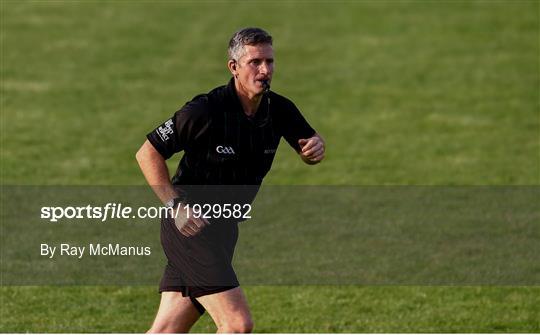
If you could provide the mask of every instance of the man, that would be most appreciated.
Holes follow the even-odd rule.
[[[160,286],[161,302],[156,318],[149,332],[188,332],[204,311],[208,311],[220,332],[251,332],[253,323],[245,297],[232,268],[232,256],[237,238],[237,221],[226,220],[210,222],[202,217],[194,218],[191,206],[197,198],[187,185],[259,185],[270,168],[281,137],[285,138],[306,164],[318,164],[324,157],[325,149],[323,140],[309,125],[292,102],[270,90],[274,67],[272,37],[260,28],[246,28],[235,33],[229,42],[227,67],[233,76],[228,84],[196,97],[160,126],[150,133],[136,156],[144,176],[162,202],[168,206],[181,209],[175,219],[162,220],[161,233],[162,244],[168,261]],[[165,161],[173,154],[184,150],[184,155],[171,182]]]

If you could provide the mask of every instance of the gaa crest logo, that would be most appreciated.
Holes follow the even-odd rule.
[[[235,152],[232,147],[228,146],[224,146],[220,145],[216,147],[216,152],[220,153],[221,154],[225,154],[234,155],[235,153]]]

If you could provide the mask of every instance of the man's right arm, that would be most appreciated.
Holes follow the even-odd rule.
[[[136,154],[136,158],[141,169],[147,181],[163,204],[165,204],[178,196],[170,180],[168,169],[164,158],[147,139]],[[175,220],[175,224],[178,230],[186,237],[193,236],[199,233],[209,222],[203,218],[196,218],[189,214],[190,212],[189,206],[186,210],[183,205],[174,209],[176,215]]]
[[[137,161],[147,181],[163,204],[165,204],[172,199],[178,197],[170,181],[169,171],[164,158],[162,156],[147,139],[136,154]]]

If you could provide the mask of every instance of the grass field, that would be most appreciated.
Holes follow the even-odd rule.
[[[350,286],[336,287],[318,286],[296,287],[274,287],[250,286],[245,289],[255,321],[257,332],[486,332],[538,332],[538,320],[540,301],[538,288],[480,287],[364,287]],[[5,311],[2,321],[5,325],[1,331],[15,332],[144,332],[153,319],[158,297],[155,287],[113,287],[13,288],[2,289]],[[192,330],[200,332],[215,332],[215,326],[206,314]]]
[[[144,185],[144,181],[133,158],[146,133],[167,118],[188,99],[227,81],[225,48],[232,32],[243,26],[262,26],[273,34],[277,65],[272,89],[291,98],[328,142],[327,160],[319,166],[308,167],[283,143],[265,183],[269,185],[540,185],[539,42],[540,9],[538,1],[412,1],[272,2],[74,1],[1,1],[1,185]],[[540,291],[539,287],[251,286],[246,288],[258,332],[540,332]],[[143,332],[148,328],[158,305],[157,287],[1,287],[1,332]],[[207,315],[194,330],[214,331],[211,321]],[[169,161],[172,169],[177,163],[178,157]]]

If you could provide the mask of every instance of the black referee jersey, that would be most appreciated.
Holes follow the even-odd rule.
[[[246,116],[237,95],[233,78],[227,85],[216,88],[206,94],[196,96],[170,118],[146,136],[160,154],[167,160],[176,152],[185,151],[172,181],[184,203],[230,203],[245,204],[253,200],[264,177],[271,167],[280,140],[283,136],[294,149],[300,150],[298,139],[312,137],[315,133],[296,107],[290,100],[271,91],[264,94],[258,110],[252,118]],[[179,291],[184,296],[189,296],[199,311],[203,313],[204,309],[196,299],[203,295],[224,291],[240,285],[231,263],[238,235],[238,222],[243,219],[215,219],[196,236],[186,237],[179,232],[173,219],[161,219],[161,242],[168,261],[160,285],[160,291]],[[232,185],[242,189],[233,191],[223,189],[223,185]],[[217,185],[219,189],[208,190],[209,185]],[[239,185],[256,185],[247,188]]]
[[[270,169],[281,137],[284,137],[295,150],[300,151],[298,139],[311,137],[316,133],[302,115],[296,106],[288,99],[271,91],[264,94],[257,112],[253,117],[248,117],[244,112],[235,88],[234,78],[226,85],[218,87],[206,94],[197,95],[170,118],[146,136],[159,153],[167,160],[175,153],[184,150],[184,155],[172,180],[173,185],[260,185],[264,177]]]

